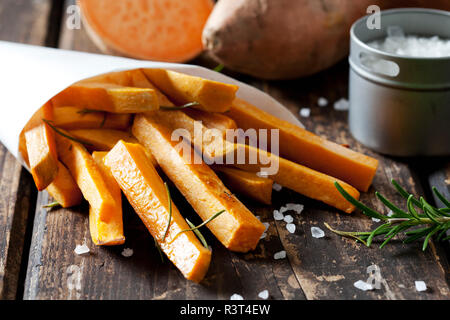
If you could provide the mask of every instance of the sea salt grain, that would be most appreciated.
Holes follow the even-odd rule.
[[[295,233],[296,228],[295,224],[291,223],[289,223],[286,225],[286,229],[291,233]]]
[[[287,223],[292,223],[294,219],[293,218],[291,215],[287,215],[284,217],[284,221]]]
[[[260,237],[260,240],[265,238],[267,235],[268,234],[264,232]]]
[[[265,231],[264,231],[265,233],[268,229],[270,225],[268,222],[264,222],[263,224],[265,227]]]
[[[281,191],[282,190],[282,186],[276,183],[273,183],[273,187],[272,185],[273,190],[277,191]]]
[[[358,281],[354,283],[354,287],[358,288],[359,289],[365,291],[372,290],[375,288],[372,285],[361,280],[358,280]]]
[[[122,252],[122,254],[121,252],[122,256],[127,257],[131,257],[133,254],[133,249],[129,248],[125,248]]]
[[[417,291],[419,292],[426,291],[427,289],[426,283],[423,281],[415,281],[415,286]]]
[[[237,294],[233,294],[230,298],[230,300],[244,300],[244,299],[241,295]]]
[[[376,222],[380,222],[381,220],[377,218],[372,217],[372,221]]]
[[[308,108],[304,108],[300,109],[300,113],[299,111],[300,116],[305,117],[309,117],[311,112],[312,111]]]
[[[389,217],[393,216],[394,214],[392,210],[389,210],[388,214],[386,215]]]
[[[301,204],[297,204],[289,203],[283,208],[287,209],[283,211],[281,209],[280,212],[288,211],[290,210],[294,211],[298,214],[299,214],[303,211],[304,207],[305,206]]]
[[[273,213],[274,219],[280,221],[278,220],[282,220],[284,219],[284,215],[277,210],[274,210]]]
[[[277,260],[286,258],[286,251],[282,250],[283,251],[280,251],[274,254],[274,259]]]
[[[340,99],[334,103],[334,109],[340,111],[345,111],[349,109],[349,101],[347,99],[343,98]]]
[[[325,236],[325,234],[323,230],[317,227],[311,227],[311,233],[314,238],[321,238]]]
[[[82,244],[84,245],[76,245],[76,249],[75,247],[74,251],[77,255],[81,255],[86,254],[90,252],[90,249],[85,245],[87,244]]]
[[[328,100],[326,98],[322,97],[320,97],[317,102],[318,106],[320,107],[324,107],[328,105]]]
[[[258,297],[265,300],[268,299],[269,295],[269,294],[268,290],[264,290],[258,293]]]

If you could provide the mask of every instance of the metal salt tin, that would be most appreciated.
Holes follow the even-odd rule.
[[[350,104],[349,117],[350,131],[356,139],[368,147],[378,152],[395,156],[440,155],[450,155],[450,56],[439,58],[428,58],[406,57],[388,53],[369,47],[366,43],[386,37],[387,26],[399,26],[408,34],[428,37],[435,36],[450,40],[450,12],[445,10],[415,9],[397,9],[381,11],[381,29],[370,30],[367,26],[367,15],[354,23],[351,29],[350,52],[349,100]],[[399,72],[396,77],[374,72],[361,63],[363,56],[390,61],[398,66]]]

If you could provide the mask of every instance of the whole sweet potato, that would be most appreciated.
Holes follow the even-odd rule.
[[[334,0],[219,0],[208,20],[203,31],[203,43],[205,48],[220,62],[230,69],[265,79],[286,79],[309,75],[331,66],[343,58],[348,54],[349,40],[349,29],[354,21],[367,14],[367,8],[371,5],[377,5],[382,9],[407,6],[422,7],[429,7],[450,10],[450,1],[446,0]]]

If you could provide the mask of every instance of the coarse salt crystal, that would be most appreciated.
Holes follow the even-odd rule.
[[[265,232],[261,235],[260,239],[264,239],[267,235],[267,233]]]
[[[264,232],[266,232],[268,229],[270,225],[268,222],[264,222],[262,223],[265,227],[265,228]]]
[[[273,183],[273,187],[272,185],[273,190],[277,191],[281,191],[282,190],[282,186],[276,183]]]
[[[261,216],[254,216],[260,221],[261,218],[259,217]]]
[[[264,290],[258,293],[258,297],[265,300],[268,299],[269,295],[269,294],[268,290]]]
[[[75,247],[74,252],[78,255],[82,255],[90,252],[90,249],[85,245],[87,244],[82,244],[84,245],[76,245],[76,249]]]
[[[349,101],[347,99],[343,98],[340,99],[334,103],[334,109],[340,111],[345,111],[349,109]]]
[[[297,204],[289,203],[287,204],[286,205],[286,206],[288,210],[292,210],[296,212],[298,214],[299,214],[303,211],[304,207],[305,206],[301,204]]]
[[[305,117],[309,117],[311,112],[310,108],[304,108],[300,109],[300,113],[299,111],[300,116]]]
[[[323,230],[317,227],[311,227],[311,233],[314,238],[321,238],[325,236],[325,234]]]
[[[372,217],[372,221],[376,222],[380,222],[381,220],[377,218]]]
[[[286,225],[286,229],[291,233],[295,233],[296,227],[296,225],[292,223],[289,223]]]
[[[274,259],[277,260],[286,258],[286,251],[282,250],[283,251],[280,251],[274,254]]]
[[[131,257],[133,254],[133,249],[129,248],[124,248],[121,254],[123,255],[121,256],[127,257]]]
[[[230,298],[230,300],[244,300],[244,299],[241,295],[237,294],[233,294]]]
[[[277,210],[274,210],[273,213],[274,219],[277,220],[283,220],[284,216],[284,215]]]
[[[415,281],[415,286],[417,291],[419,292],[426,291],[427,289],[426,283],[423,281]]]
[[[393,216],[394,214],[392,210],[389,210],[388,214],[386,215],[389,217]]]
[[[323,107],[327,106],[328,104],[328,100],[326,98],[322,97],[320,97],[317,102],[318,106]]]
[[[358,280],[358,281],[354,283],[354,287],[358,288],[359,289],[365,291],[372,290],[375,288],[372,285],[361,280]]]
[[[284,217],[284,221],[287,223],[292,223],[294,219],[293,218],[291,215],[287,215]]]

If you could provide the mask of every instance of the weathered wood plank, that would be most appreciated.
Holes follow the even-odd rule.
[[[237,254],[229,252],[207,231],[202,231],[213,249],[213,259],[207,276],[200,285],[185,280],[175,267],[168,261],[161,262],[159,254],[148,231],[128,204],[124,204],[124,223],[126,242],[123,246],[111,247],[97,247],[91,242],[88,224],[88,211],[86,205],[68,210],[60,209],[48,212],[41,207],[51,200],[46,193],[41,193],[38,198],[34,224],[34,230],[24,295],[24,299],[223,299],[227,299],[234,293],[239,293],[247,299],[256,299],[259,292],[268,288],[271,299],[305,299],[292,270],[286,260],[273,263],[272,251],[283,249],[280,240],[276,237],[273,222],[269,232],[272,236],[263,241],[254,252],[247,254]],[[83,30],[70,30],[64,27],[64,18],[60,46],[66,49],[83,50],[93,52],[97,51]],[[181,195],[171,186],[173,200],[184,216],[197,223],[199,219]],[[265,221],[273,221],[270,217],[274,209],[249,202],[250,208]],[[73,251],[76,245],[86,243],[91,251],[89,255],[77,256]],[[123,248],[133,248],[134,254],[127,259],[121,255]],[[70,0],[67,5],[74,4]]]
[[[283,244],[287,251],[290,263],[305,294],[308,299],[448,299],[450,292],[446,277],[449,271],[448,264],[439,244],[433,245],[425,252],[421,252],[421,244],[404,245],[399,241],[394,241],[382,249],[377,248],[376,244],[369,248],[348,239],[344,239],[328,231],[323,224],[326,222],[336,229],[348,231],[364,231],[371,230],[379,224],[359,213],[348,215],[341,213],[292,193],[290,198],[286,197],[284,201],[305,204],[305,210],[297,219],[298,230],[293,236],[284,229],[285,223],[276,223]],[[423,195],[423,191],[407,163],[400,159],[395,159],[377,154],[366,149],[352,138],[347,127],[347,112],[333,110],[332,103],[342,97],[347,97],[347,82],[348,64],[344,62],[329,70],[310,78],[295,81],[270,83],[263,87],[269,94],[283,103],[292,111],[298,114],[299,107],[311,107],[311,117],[300,119],[309,130],[342,144],[347,144],[354,149],[375,157],[380,160],[380,166],[372,187],[369,192],[361,196],[362,201],[386,214],[386,210],[375,198],[373,191],[377,190],[404,208],[405,201],[393,191],[389,181],[394,178],[412,193]],[[368,280],[367,268],[374,264],[379,267],[383,281],[380,290],[364,292],[357,289],[352,285],[356,280]],[[321,239],[312,238],[310,229],[313,225],[325,230],[326,237]],[[426,292],[415,292],[414,280],[424,280],[429,288]],[[322,108],[317,106],[317,99],[322,96],[330,100],[330,105]]]
[[[0,190],[2,195],[0,201],[0,299],[15,299],[19,283],[19,276],[24,246],[28,214],[34,207],[36,192],[30,175],[26,171],[6,149],[3,145],[0,145]],[[40,0],[31,2],[26,0],[3,0],[0,4],[0,40],[11,41],[40,45],[44,45],[47,28],[47,20],[50,9],[50,0]]]

